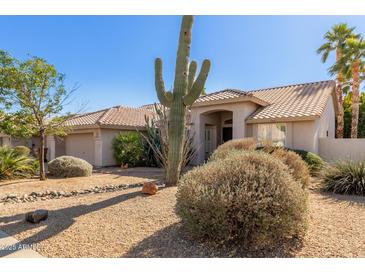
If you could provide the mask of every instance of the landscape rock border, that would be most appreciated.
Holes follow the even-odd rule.
[[[29,194],[24,194],[20,195],[14,194],[8,194],[4,197],[0,198],[0,203],[4,204],[9,203],[19,203],[34,202],[42,200],[58,199],[62,198],[93,194],[112,192],[133,188],[143,187],[144,182],[141,183],[127,184],[111,185],[97,186],[86,189],[69,191],[69,192],[65,191],[61,191],[47,190],[44,192],[32,192]],[[159,187],[163,187],[164,184],[154,181],[150,181],[156,183]]]

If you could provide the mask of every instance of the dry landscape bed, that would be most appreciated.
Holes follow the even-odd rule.
[[[365,197],[360,197],[322,194],[314,190],[310,190],[310,209],[309,228],[307,235],[302,243],[294,240],[278,244],[278,247],[271,250],[247,252],[234,248],[216,247],[192,240],[186,234],[174,212],[176,188],[167,188],[163,189],[153,196],[146,196],[140,193],[138,188],[109,193],[105,193],[20,204],[1,204],[0,229],[15,237],[23,243],[38,243],[38,252],[47,257],[253,257],[365,257]],[[48,220],[35,225],[24,222],[24,213],[41,208],[47,209],[51,211]],[[135,178],[148,178],[147,173],[142,170],[129,170],[125,176],[131,175]],[[162,174],[155,171],[155,179]]]
[[[156,168],[141,168],[123,169],[115,167],[112,168],[96,169],[91,177],[82,177],[61,179],[59,178],[49,178],[45,181],[39,181],[39,179],[20,179],[16,180],[0,181],[0,197],[10,193],[19,195],[26,194],[33,192],[43,192],[47,190],[62,191],[68,191],[85,189],[97,186],[112,185],[125,184],[138,183],[161,178],[163,174],[163,170]]]

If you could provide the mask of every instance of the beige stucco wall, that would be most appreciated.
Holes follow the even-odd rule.
[[[319,155],[324,159],[329,162],[341,160],[365,160],[365,138],[359,139],[346,139],[324,138],[319,138]]]

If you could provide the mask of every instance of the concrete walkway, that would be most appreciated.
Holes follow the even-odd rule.
[[[31,249],[23,249],[18,245],[19,241],[0,230],[0,258],[43,258],[40,254],[35,251]]]

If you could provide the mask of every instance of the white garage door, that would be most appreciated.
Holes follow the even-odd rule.
[[[94,165],[94,143],[93,134],[91,133],[84,133],[80,134],[71,134],[65,137],[65,149],[66,155],[77,157],[85,160],[91,164]]]

